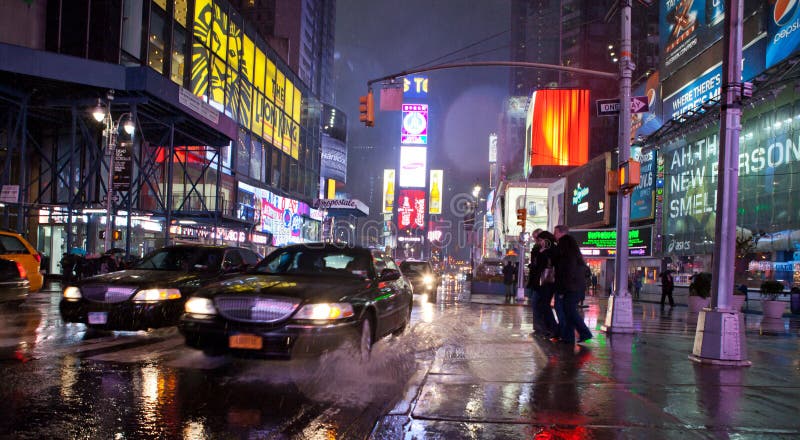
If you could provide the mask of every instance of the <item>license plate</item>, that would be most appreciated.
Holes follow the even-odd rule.
[[[88,316],[87,316],[89,324],[107,324],[107,312],[88,312]]]
[[[229,336],[229,347],[232,348],[243,349],[260,350],[263,346],[263,342],[262,337],[256,335],[248,334],[238,334]]]

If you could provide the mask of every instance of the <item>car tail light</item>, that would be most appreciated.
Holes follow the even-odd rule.
[[[41,254],[37,253],[35,253],[34,256],[38,263],[41,263],[42,259],[42,258]]]
[[[27,273],[25,269],[20,262],[15,262],[20,276],[20,278],[27,279]]]

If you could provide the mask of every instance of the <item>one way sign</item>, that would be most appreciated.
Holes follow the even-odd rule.
[[[617,115],[620,111],[620,100],[617,99],[596,100],[597,110],[597,116],[606,116]],[[641,113],[648,112],[649,110],[648,100],[646,96],[631,96],[631,113]]]

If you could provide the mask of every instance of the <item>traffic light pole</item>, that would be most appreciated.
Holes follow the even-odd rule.
[[[616,240],[615,288],[613,294],[609,297],[605,320],[602,330],[611,333],[633,333],[633,320],[632,299],[627,288],[629,254],[628,245],[628,239],[630,224],[630,191],[620,189],[617,193]],[[631,0],[620,0],[621,19],[620,68],[620,92],[619,135],[618,162],[620,167],[630,159],[630,141],[631,135],[630,110],[631,77],[635,67],[631,59]]]
[[[713,267],[712,272],[712,306],[701,311],[698,318],[691,360],[701,363],[732,366],[750,366],[751,362],[747,360],[744,319],[740,311],[731,307],[734,282],[737,212],[739,141],[740,128],[742,87],[741,74],[743,27],[743,2],[739,0],[726,1],[724,46],[722,95],[724,100],[721,111],[718,185]]]

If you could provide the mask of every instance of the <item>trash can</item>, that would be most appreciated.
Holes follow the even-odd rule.
[[[800,288],[796,287],[793,287],[790,292],[790,309],[792,314],[800,314]]]

